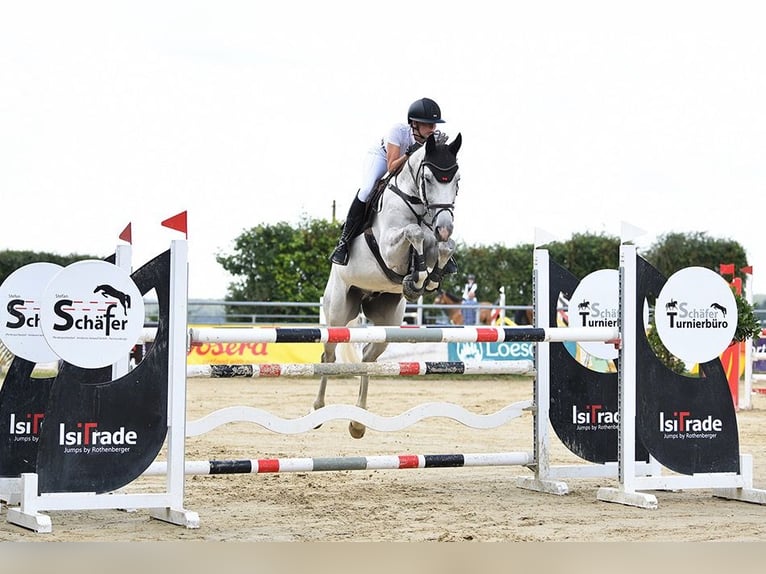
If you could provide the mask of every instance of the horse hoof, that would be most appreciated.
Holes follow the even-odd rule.
[[[403,283],[403,294],[408,302],[417,302],[422,293],[422,289],[418,290],[415,286],[415,282],[405,280]]]
[[[405,294],[405,299],[410,303],[415,303],[419,300],[420,294],[419,292],[415,292],[413,293]]]
[[[356,439],[360,439],[364,437],[366,431],[366,427],[357,423],[351,422],[349,425],[349,431],[351,436]]]
[[[312,406],[312,407],[309,412],[309,415],[319,409],[315,406]],[[315,430],[319,429],[322,427],[322,423],[319,424],[312,428]],[[319,407],[320,408],[322,408],[323,407]]]

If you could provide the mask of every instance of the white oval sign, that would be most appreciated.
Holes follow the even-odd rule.
[[[51,348],[65,361],[84,368],[96,368],[110,365],[127,356],[141,334],[144,323],[144,305],[141,293],[127,272],[112,264],[98,260],[87,260],[71,264],[58,273],[49,283],[42,297],[42,331]]]
[[[40,262],[23,266],[9,275],[0,287],[0,341],[15,355],[26,360],[37,363],[53,362],[58,360],[56,353],[49,345],[42,332],[40,308],[42,294],[51,279],[63,269],[60,265],[44,262]]]
[[[655,322],[659,336],[668,351],[688,364],[703,363],[717,358],[730,344],[736,331],[738,314],[735,297],[729,285],[720,275],[709,269],[701,267],[689,267],[680,270],[672,275],[667,281],[656,301],[655,314]]]
[[[582,279],[569,300],[569,327],[620,327],[619,314],[619,271],[611,269],[603,269],[591,273]],[[603,359],[612,360],[618,357],[618,350],[612,343],[598,342],[577,342],[585,351],[594,356]]]

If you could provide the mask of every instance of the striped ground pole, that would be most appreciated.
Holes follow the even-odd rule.
[[[306,363],[219,365],[187,365],[187,377],[226,378],[256,378],[379,375],[388,376],[467,375],[498,375],[505,374],[525,375],[534,373],[534,366],[531,360],[510,360],[508,361],[480,361],[472,362],[450,361],[399,362],[363,363]]]
[[[249,474],[359,470],[383,470],[496,466],[522,466],[532,464],[533,458],[532,453],[520,452],[507,453],[477,453],[471,454],[391,455],[332,457],[257,459],[231,460],[185,461],[185,475]],[[165,475],[167,471],[167,462],[158,461],[151,464],[143,476],[156,476]]]
[[[518,327],[381,327],[370,326],[366,327],[335,327],[219,328],[189,328],[189,344],[194,345],[224,343],[371,343],[474,342],[518,342],[615,341],[619,339],[619,329],[614,327],[574,327],[552,328]]]

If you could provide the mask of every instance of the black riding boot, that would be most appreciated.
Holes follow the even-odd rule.
[[[348,262],[349,255],[348,248],[348,243],[360,232],[365,220],[366,203],[360,201],[356,195],[349,209],[339,241],[330,259],[335,264],[345,266]]]
[[[448,261],[445,266],[444,271],[445,274],[453,274],[457,273],[458,269],[458,267],[453,255]]]

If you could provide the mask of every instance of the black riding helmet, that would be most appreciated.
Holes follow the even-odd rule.
[[[441,113],[440,108],[434,100],[427,98],[421,98],[410,105],[408,112],[408,123],[413,121],[431,124],[444,123],[444,121],[441,117]]]

